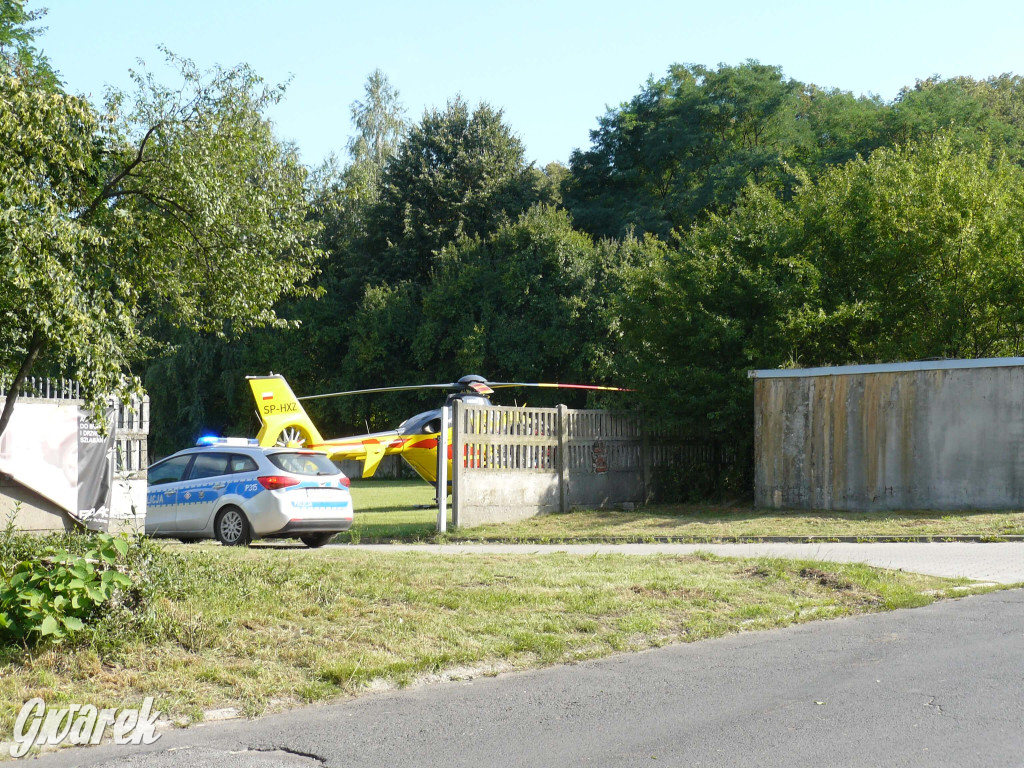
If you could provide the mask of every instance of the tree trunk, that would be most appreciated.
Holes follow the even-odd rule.
[[[35,363],[45,343],[40,332],[37,328],[33,333],[27,353],[8,391],[2,412],[0,416],[0,436],[4,433],[12,416],[15,403],[21,387]]]

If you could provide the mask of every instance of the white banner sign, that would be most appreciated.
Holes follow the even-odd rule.
[[[0,437],[0,472],[10,475],[14,480],[73,514],[78,513],[78,404],[72,400],[66,403],[48,403],[17,402],[7,428]]]

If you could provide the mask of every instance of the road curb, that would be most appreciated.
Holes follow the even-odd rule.
[[[413,541],[389,540],[362,540],[360,544],[379,546],[416,544],[425,546],[510,544],[516,545],[623,544],[733,544],[788,543],[810,544],[821,543],[849,543],[860,544],[883,543],[999,543],[1024,542],[1024,535],[931,535],[887,536],[736,536],[702,537],[683,536],[629,537],[589,537],[526,539],[522,538],[450,539],[442,541],[420,540]]]

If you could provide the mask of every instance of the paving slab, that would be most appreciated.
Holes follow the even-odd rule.
[[[604,554],[641,555],[664,554],[689,554],[700,551],[728,557],[776,557],[843,562],[857,562],[890,569],[948,577],[963,577],[977,581],[1010,584],[1024,583],[1024,542],[971,543],[967,542],[829,543],[776,543],[687,544],[667,543],[639,544],[425,544],[338,545],[366,551],[412,551],[446,555],[473,553],[541,554],[566,553],[583,555]]]

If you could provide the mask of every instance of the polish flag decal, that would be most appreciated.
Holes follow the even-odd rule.
[[[262,399],[265,400],[269,400],[273,399],[273,393],[271,392],[263,392],[262,395]]]

